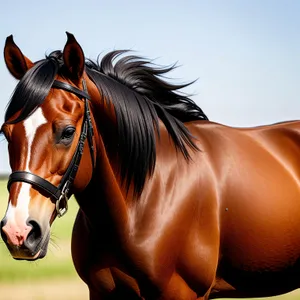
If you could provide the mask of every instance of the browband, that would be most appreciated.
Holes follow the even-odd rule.
[[[61,81],[55,80],[52,85],[52,88],[62,89],[66,91],[70,92],[76,95],[81,98],[85,98],[90,100],[90,96],[89,95],[85,90],[81,90],[67,83],[65,83]]]

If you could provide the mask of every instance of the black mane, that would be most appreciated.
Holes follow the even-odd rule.
[[[188,97],[177,91],[190,84],[178,85],[171,84],[162,79],[163,75],[172,70],[174,66],[166,68],[158,68],[149,61],[139,57],[130,55],[120,57],[125,51],[112,51],[103,57],[101,61],[96,63],[90,60],[86,60],[86,71],[91,80],[95,83],[105,100],[113,104],[116,114],[118,129],[118,154],[120,161],[120,175],[127,188],[133,181],[135,194],[139,195],[142,191],[147,175],[152,175],[156,160],[155,134],[159,134],[158,118],[164,123],[175,146],[185,157],[189,159],[188,147],[194,150],[198,149],[183,122],[208,119],[201,109]],[[61,51],[54,51],[45,59],[38,62],[27,72],[17,85],[7,108],[5,116],[5,123],[21,110],[19,116],[10,123],[14,123],[24,120],[42,104],[49,92],[57,74],[64,75],[64,68]]]

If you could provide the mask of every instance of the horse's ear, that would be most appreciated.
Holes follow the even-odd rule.
[[[80,79],[81,79],[84,70],[85,62],[84,54],[82,49],[78,42],[76,40],[73,34],[66,32],[67,36],[67,41],[63,51],[63,55],[64,63],[71,79],[76,81]]]
[[[6,40],[4,50],[4,59],[7,67],[9,71],[15,78],[20,80],[27,71],[29,69],[33,66],[33,64],[27,57],[23,55],[21,51],[18,47],[14,42],[12,34],[6,38]]]

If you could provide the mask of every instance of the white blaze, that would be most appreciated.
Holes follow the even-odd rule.
[[[19,194],[17,198],[17,207],[12,206],[10,200],[6,214],[8,221],[12,221],[18,223],[17,220],[21,221],[20,218],[22,219],[22,222],[26,222],[29,215],[30,190],[31,185],[27,183],[21,183],[21,186]],[[46,123],[47,121],[44,116],[41,108],[38,108],[35,112],[24,121],[23,126],[24,124],[25,133],[27,141],[27,155],[25,163],[25,171],[31,172],[30,171],[29,167],[31,158],[32,150],[32,144],[36,134],[37,129],[42,125]]]

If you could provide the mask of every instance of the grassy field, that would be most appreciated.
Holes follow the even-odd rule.
[[[52,237],[47,256],[43,259],[35,262],[20,261],[16,261],[12,259],[4,243],[0,240],[0,300],[47,300],[53,299],[60,300],[64,299],[81,300],[88,299],[88,292],[86,286],[78,277],[73,266],[70,251],[70,241],[72,228],[74,220],[78,207],[75,199],[70,199],[68,213],[62,218],[55,221],[52,227]],[[6,209],[8,193],[6,187],[6,181],[0,179],[0,219],[3,217]],[[300,299],[300,291],[297,290],[293,292],[282,296],[272,297],[272,300],[293,300]]]

